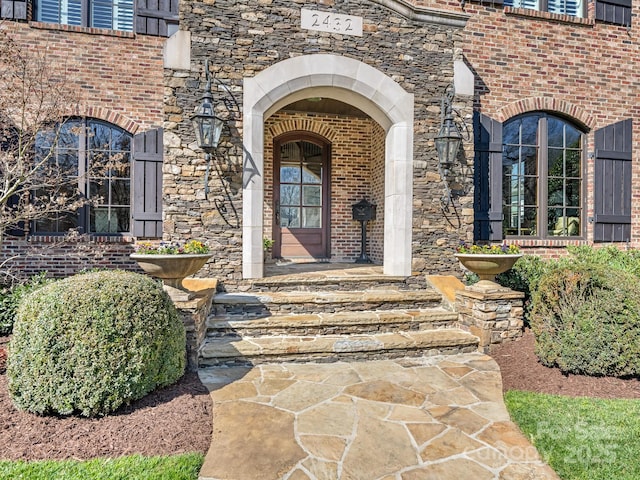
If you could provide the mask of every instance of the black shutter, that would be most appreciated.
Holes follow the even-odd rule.
[[[163,128],[153,129],[134,136],[133,155],[133,211],[132,234],[137,237],[153,238],[162,236],[162,177],[163,155]]]
[[[502,155],[503,151],[502,142],[502,123],[492,119],[485,115],[475,111],[474,116],[474,233],[475,241],[490,240],[502,240]]]
[[[594,242],[625,242],[630,240],[631,232],[632,162],[632,120],[628,119],[595,131],[595,151],[594,196]]]
[[[4,19],[19,20],[27,20],[27,0],[0,0],[0,18]]]
[[[137,0],[136,17],[136,33],[168,37],[169,35],[168,24],[178,24],[179,20],[178,7],[179,5],[178,0]]]
[[[631,23],[631,8],[632,4],[631,0],[596,0],[595,17],[597,21],[630,27]]]

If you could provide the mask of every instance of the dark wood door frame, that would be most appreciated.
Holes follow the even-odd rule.
[[[322,230],[324,248],[325,252],[322,256],[325,258],[330,258],[331,252],[331,227],[330,223],[331,217],[331,194],[330,190],[331,184],[331,144],[329,140],[317,134],[311,132],[301,131],[291,131],[283,134],[275,138],[273,142],[273,202],[272,209],[273,213],[272,228],[274,242],[273,253],[275,257],[281,257],[281,228],[279,224],[280,168],[281,161],[280,157],[282,145],[295,141],[303,141],[312,143],[322,148],[322,162],[323,167],[322,184]]]

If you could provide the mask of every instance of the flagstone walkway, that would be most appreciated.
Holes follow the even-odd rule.
[[[477,353],[457,355],[359,362],[266,364],[253,367],[212,367],[200,371],[200,378],[210,390],[214,405],[212,444],[200,473],[200,480],[463,480],[467,479],[536,480],[560,478],[540,459],[539,454],[510,420],[502,399],[501,380],[498,366],[490,357]]]

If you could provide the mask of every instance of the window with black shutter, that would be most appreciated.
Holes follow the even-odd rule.
[[[136,33],[159,36],[169,37],[178,30],[179,17],[178,14],[178,0],[137,0],[136,21],[135,29]]]
[[[631,10],[632,4],[631,0],[597,0],[595,4],[595,16],[596,20],[601,22],[630,27],[631,23]]]
[[[631,232],[632,167],[632,120],[628,119],[599,129],[595,133],[594,209],[594,242],[625,242],[630,240]]]
[[[27,20],[28,10],[28,4],[26,0],[0,0],[0,18],[4,19],[17,20]]]
[[[162,173],[163,151],[163,128],[158,129],[150,130],[134,136],[133,163],[133,217],[132,234],[137,237],[156,238],[162,236]]]

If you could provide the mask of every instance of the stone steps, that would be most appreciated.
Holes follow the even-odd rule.
[[[207,322],[208,336],[223,336],[227,335],[244,336],[273,335],[288,335],[354,334],[376,332],[410,331],[445,328],[452,328],[456,326],[458,319],[457,313],[441,308],[432,309],[390,310],[364,311],[360,312],[320,313],[310,314],[289,314],[270,316],[259,318],[244,318],[239,315],[226,315],[210,316]]]
[[[254,337],[209,337],[200,352],[200,367],[217,365],[252,364],[279,362],[328,362],[342,360],[363,360],[398,357],[465,353],[476,351],[478,346],[478,338],[465,331],[456,328],[435,330],[392,332],[365,334],[355,334],[304,336],[287,335]]]
[[[214,315],[240,315],[246,318],[252,318],[268,316],[278,314],[332,313],[346,311],[388,310],[408,308],[431,308],[440,307],[442,303],[442,296],[432,290],[426,290],[369,289],[362,291],[307,291],[244,293],[221,293],[214,296],[213,303]]]
[[[255,280],[247,287],[250,291],[216,294],[213,299],[212,312],[206,321],[207,334],[199,352],[199,367],[222,365],[252,365],[270,362],[328,362],[340,360],[360,360],[443,354],[464,353],[477,350],[478,338],[459,328],[458,313],[446,308],[442,295],[426,285],[425,276],[405,277],[389,277],[374,268],[355,269],[350,266],[340,269],[328,264],[323,271],[300,272]],[[299,269],[307,266],[295,266]]]
[[[427,286],[424,278],[412,277],[388,276],[381,274],[359,274],[355,273],[339,274],[324,273],[316,275],[309,275],[302,278],[297,278],[289,276],[263,278],[251,281],[251,291],[259,292],[317,291],[320,287],[323,290],[344,290],[361,291],[373,289],[386,289],[391,288],[401,290],[412,290],[423,289]]]

